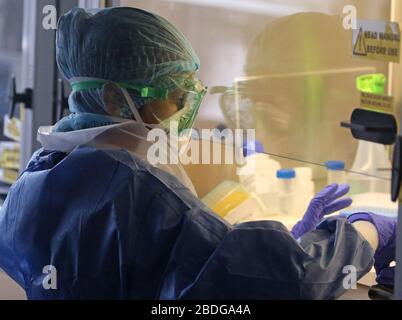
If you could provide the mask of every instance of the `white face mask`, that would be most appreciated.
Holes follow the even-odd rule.
[[[162,129],[166,131],[164,126],[160,124],[148,124],[144,123],[133,100],[126,89],[122,88],[120,88],[137,122],[143,125],[150,130],[155,129]],[[178,145],[178,152],[179,156],[185,153],[191,140],[191,129],[190,131],[189,129],[188,134],[184,134],[180,135],[177,139]],[[173,133],[169,131],[169,134],[177,134],[177,129],[176,127],[176,132]],[[175,146],[169,146],[172,148]]]
[[[166,126],[159,124],[148,124],[144,123],[133,100],[127,90],[123,88],[121,88],[122,93],[124,96],[137,122],[143,125],[150,130],[155,129],[162,129],[166,131]],[[178,150],[179,156],[183,154],[187,151],[189,144],[191,140],[191,135],[192,129],[188,129],[185,134],[180,134],[177,139],[178,145]],[[177,134],[178,130],[176,126],[173,131],[169,129],[169,134]]]

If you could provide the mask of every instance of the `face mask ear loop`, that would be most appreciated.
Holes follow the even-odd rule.
[[[141,117],[135,104],[133,100],[126,89],[124,88],[120,88],[122,93],[124,96],[137,122],[141,124],[148,129],[159,128],[159,126],[158,125],[150,124],[145,123]]]
[[[120,88],[120,89],[128,104],[130,109],[132,112],[134,116],[136,121],[140,123],[145,125],[145,123],[143,121],[133,100],[126,89],[124,88]]]

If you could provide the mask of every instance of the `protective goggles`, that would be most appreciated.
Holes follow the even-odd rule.
[[[159,121],[161,126],[169,132],[171,122],[176,120],[179,136],[185,129],[191,129],[198,113],[201,103],[207,91],[200,80],[196,79],[180,77],[176,78],[168,77],[169,89],[165,89],[147,86],[143,86],[128,82],[115,82],[102,79],[93,79],[77,78],[70,80],[73,91],[78,92],[93,89],[102,89],[105,84],[109,83],[113,83],[124,90],[131,90],[136,92],[139,98],[143,98],[147,101],[170,101],[177,105],[178,111],[170,117],[165,119],[159,119],[155,116]],[[135,115],[139,113],[135,110],[132,110]]]
[[[177,122],[178,134],[180,135],[187,129],[192,129],[202,101],[207,91],[200,80],[186,79],[182,79],[170,79],[174,84],[175,89],[169,94],[169,100],[175,103],[179,110],[174,114],[166,119],[160,119],[160,123],[164,128],[168,130],[172,122]]]

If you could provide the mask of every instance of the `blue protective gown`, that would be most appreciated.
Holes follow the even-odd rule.
[[[285,299],[321,299],[334,298],[343,293],[344,265],[354,265],[359,278],[371,269],[374,253],[370,246],[346,220],[341,218],[325,220],[317,229],[296,241],[282,224],[274,221],[249,222],[233,226],[216,216],[171,175],[151,166],[123,150],[102,150],[86,145],[75,148],[71,153],[53,152],[40,150],[34,155],[25,171],[11,189],[0,214],[0,265],[26,292],[29,299]],[[57,289],[46,289],[43,285],[47,275],[43,268],[50,265],[57,269]]]

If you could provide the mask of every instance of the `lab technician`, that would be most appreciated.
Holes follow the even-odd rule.
[[[26,169],[12,187],[0,213],[0,265],[26,292],[29,299],[333,299],[343,294],[344,265],[354,265],[358,278],[369,271],[377,257],[383,258],[394,241],[395,222],[369,213],[362,213],[349,220],[340,217],[325,220],[317,226],[325,214],[349,204],[349,199],[340,199],[347,191],[347,187],[330,185],[313,199],[304,217],[290,233],[281,223],[273,221],[249,222],[233,226],[218,217],[201,203],[193,193],[191,183],[179,165],[152,166],[147,162],[146,151],[149,146],[146,135],[154,127],[168,129],[170,121],[178,121],[178,132],[192,126],[205,90],[196,75],[200,63],[189,42],[172,24],[157,15],[134,8],[110,8],[94,13],[75,8],[60,19],[57,34],[57,61],[60,71],[71,83],[73,91],[69,99],[70,115],[51,127],[44,127],[39,130],[38,136],[43,148],[35,153]],[[57,271],[56,286],[45,285],[53,271]]]

